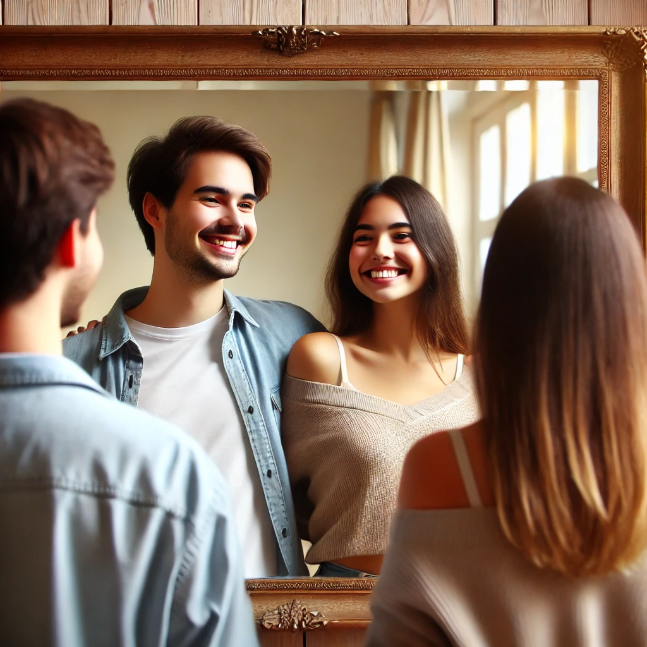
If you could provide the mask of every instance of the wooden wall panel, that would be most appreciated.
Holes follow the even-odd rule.
[[[590,25],[647,26],[647,0],[591,0],[590,9]]]
[[[409,20],[411,25],[493,25],[494,19],[494,0],[409,0]]]
[[[4,23],[10,25],[107,25],[109,21],[109,0],[4,0]]]
[[[407,0],[305,0],[305,23],[309,25],[407,25]]]
[[[198,0],[112,0],[112,24],[117,25],[198,25]]]
[[[588,25],[588,0],[496,0],[496,25]],[[621,1],[619,0],[600,0],[608,3]]]
[[[204,25],[281,25],[285,24],[294,25],[302,24],[302,0],[199,0],[199,24]]]

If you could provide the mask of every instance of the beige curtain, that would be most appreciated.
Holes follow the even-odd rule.
[[[442,91],[419,90],[411,92],[407,120],[402,174],[413,178],[427,188],[441,204],[445,210],[449,211],[448,176],[450,160],[449,155],[449,133],[448,118],[443,105]]]
[[[374,91],[372,100],[370,122],[368,161],[368,180],[383,180],[398,172],[398,154],[396,132],[396,125],[394,113],[393,98],[394,93],[389,91]]]

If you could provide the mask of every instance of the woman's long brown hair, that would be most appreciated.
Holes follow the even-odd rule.
[[[570,576],[599,575],[631,565],[647,545],[646,482],[647,432],[647,283],[644,260],[635,232],[622,208],[609,196],[575,177],[542,181],[527,188],[505,211],[494,235],[486,266],[475,341],[477,386],[488,443],[498,516],[505,536],[533,563]]]
[[[411,224],[413,239],[426,261],[428,272],[428,280],[422,292],[414,327],[421,344],[427,353],[468,353],[468,335],[461,293],[457,247],[446,216],[437,200],[420,184],[405,176],[393,176],[382,182],[372,182],[364,186],[354,197],[343,222],[334,253],[327,271],[326,292],[332,316],[332,332],[342,336],[356,334],[369,328],[373,315],[373,302],[356,288],[352,281],[349,269],[349,258],[355,228],[367,203],[376,196],[385,195],[398,202]]]

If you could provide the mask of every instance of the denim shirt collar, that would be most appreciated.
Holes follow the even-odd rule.
[[[0,354],[0,387],[11,387],[49,385],[56,384],[77,386],[89,389],[103,395],[108,395],[88,374],[76,364],[65,357],[54,355],[28,354]]]
[[[134,341],[125,319],[124,313],[140,304],[148,293],[148,287],[141,287],[126,291],[118,298],[108,314],[102,330],[99,360],[103,360],[107,356],[118,350],[127,342]],[[245,322],[255,327],[260,326],[249,313],[239,298],[224,289],[224,301],[229,313],[229,328],[232,328],[235,315],[239,314]]]

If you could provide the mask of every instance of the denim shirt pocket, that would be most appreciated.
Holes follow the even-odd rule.
[[[272,408],[274,413],[275,421],[280,434],[280,415],[282,411],[282,406],[280,392],[280,386],[278,386],[273,390],[271,392],[270,397],[272,404]]]

